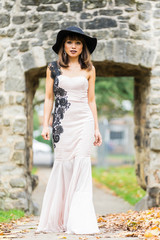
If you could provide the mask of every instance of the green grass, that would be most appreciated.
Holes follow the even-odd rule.
[[[36,174],[37,170],[37,167],[33,166],[35,167],[32,167],[31,175],[32,173],[33,175]]]
[[[138,185],[135,173],[134,167],[132,166],[123,166],[121,167],[110,167],[106,169],[105,168],[93,167],[92,170],[92,174],[94,179],[103,184],[114,191],[117,195],[121,197],[132,205],[135,205],[141,198],[145,196],[145,191]]]
[[[15,220],[21,218],[22,216],[23,218],[25,214],[24,211],[20,210],[12,209],[13,210],[4,211],[0,210],[0,222],[10,222],[11,220]]]
[[[130,155],[120,154],[109,154],[105,157],[107,157],[107,159],[113,160],[111,159],[120,160],[124,160],[124,159],[128,161],[134,162],[134,155]]]

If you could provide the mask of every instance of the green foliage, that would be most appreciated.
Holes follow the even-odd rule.
[[[134,167],[130,166],[122,166],[120,167],[110,167],[106,169],[104,168],[94,167],[92,168],[92,172],[93,178],[94,178],[101,183],[105,185],[114,191],[117,195],[121,197],[128,202],[133,205],[137,203],[141,198],[145,196],[145,191],[138,185],[135,173],[135,171]]]
[[[38,130],[40,125],[39,118],[37,111],[36,111],[34,107],[33,118],[33,128],[34,130]]]
[[[22,217],[24,217],[25,213],[24,215],[24,211],[15,209],[10,209],[12,210],[4,211],[0,210],[0,222],[9,222],[9,221],[18,219]]]
[[[96,80],[95,89],[96,99],[98,114],[101,115],[106,115],[109,119],[115,117],[121,116],[129,112],[125,110],[124,108],[123,110],[122,101],[125,100],[129,100],[132,104],[133,106],[133,78],[131,77],[113,77],[109,78],[103,77],[97,77]],[[129,113],[132,114],[132,111]]]
[[[53,150],[53,144],[52,144],[52,140],[51,139],[50,140],[44,140],[43,137],[40,135],[34,138],[38,141],[49,145],[49,146],[51,146],[52,150]],[[50,138],[51,138],[51,137]]]
[[[36,174],[38,169],[36,168],[38,167],[33,166],[35,167],[32,167],[31,175],[32,173],[32,175]]]

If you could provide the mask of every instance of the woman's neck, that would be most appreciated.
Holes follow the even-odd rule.
[[[72,65],[79,65],[78,57],[72,58],[74,57],[70,58],[69,56],[69,66]]]

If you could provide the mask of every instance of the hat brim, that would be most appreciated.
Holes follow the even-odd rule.
[[[96,47],[97,43],[97,39],[81,33],[75,31],[65,30],[61,30],[57,35],[56,43],[52,46],[53,51],[54,51],[58,54],[59,51],[63,40],[67,35],[71,33],[75,33],[75,34],[80,36],[84,38],[86,45],[90,53],[91,54],[92,54]]]

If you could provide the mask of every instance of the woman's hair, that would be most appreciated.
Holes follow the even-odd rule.
[[[92,69],[92,63],[90,58],[90,54],[85,42],[85,41],[83,37],[84,36],[80,36],[74,33],[69,33],[63,40],[62,44],[58,53],[59,58],[58,61],[59,65],[62,67],[67,68],[69,63],[68,55],[64,53],[64,44],[66,40],[80,40],[82,42],[83,46],[83,48],[78,60],[81,67],[81,69],[85,69],[90,70]]]

